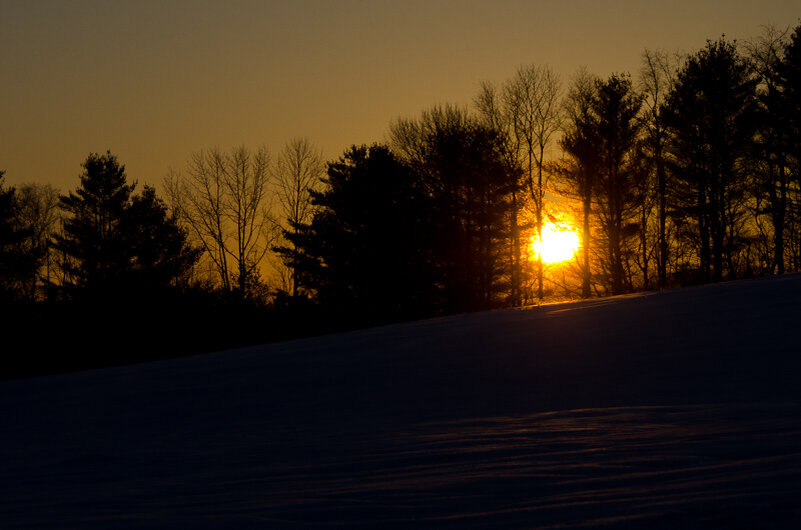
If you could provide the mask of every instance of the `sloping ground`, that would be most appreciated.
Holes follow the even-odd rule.
[[[467,315],[143,365],[0,383],[0,525],[4,528],[238,528],[343,526],[356,527],[448,527],[799,528],[801,517],[801,277],[796,275],[582,303]]]

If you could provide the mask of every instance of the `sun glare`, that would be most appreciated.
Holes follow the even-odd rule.
[[[577,233],[552,223],[546,223],[543,227],[541,243],[535,235],[532,239],[531,247],[537,257],[541,255],[544,263],[549,264],[561,262],[571,259],[577,251],[580,245],[579,237]]]

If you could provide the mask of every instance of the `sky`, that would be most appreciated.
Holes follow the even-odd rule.
[[[5,170],[7,184],[49,183],[65,191],[77,187],[82,163],[90,152],[112,151],[126,167],[129,179],[157,186],[170,169],[181,170],[193,152],[212,147],[267,146],[275,156],[287,140],[304,135],[317,145],[327,160],[337,159],[350,145],[383,141],[393,119],[415,117],[436,103],[470,104],[482,80],[501,83],[523,64],[548,65],[567,82],[581,65],[601,77],[623,72],[637,74],[644,49],[694,52],[721,35],[743,42],[760,34],[763,26],[794,27],[801,22],[798,0],[727,1],[577,0],[545,1],[347,0],[223,1],[50,1],[0,0],[0,170]]]

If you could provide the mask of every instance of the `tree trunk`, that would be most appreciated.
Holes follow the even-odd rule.
[[[517,191],[512,191],[511,226],[512,259],[511,268],[511,286],[510,301],[512,306],[517,306],[521,305],[521,269],[520,265],[521,255],[520,238],[517,214],[518,204]]]
[[[664,165],[660,148],[657,158],[658,213],[659,221],[659,248],[658,271],[658,283],[660,289],[665,288],[667,283],[667,268],[668,248],[666,236],[666,178]]]
[[[591,295],[590,282],[591,278],[590,269],[590,224],[591,202],[591,196],[588,192],[583,201],[583,213],[584,221],[583,230],[584,236],[583,247],[584,260],[583,267],[582,290],[582,298],[589,298]]]

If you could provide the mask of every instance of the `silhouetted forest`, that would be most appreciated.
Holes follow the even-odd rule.
[[[483,82],[471,108],[443,104],[391,123],[386,142],[351,147],[338,159],[326,163],[308,139],[292,139],[273,158],[266,148],[197,151],[181,171],[170,171],[160,191],[130,181],[121,162],[111,153],[92,153],[84,160],[77,188],[64,194],[47,185],[6,186],[0,172],[0,302],[4,332],[3,378],[143,361],[431,316],[533,304],[545,299],[589,297],[801,271],[801,26],[782,32],[771,28],[744,44],[720,38],[690,55],[645,51],[640,72],[598,78],[582,70],[564,83],[547,66],[522,66],[502,83]],[[570,227],[581,235],[581,248],[572,261],[549,266],[531,248],[549,223]]]

